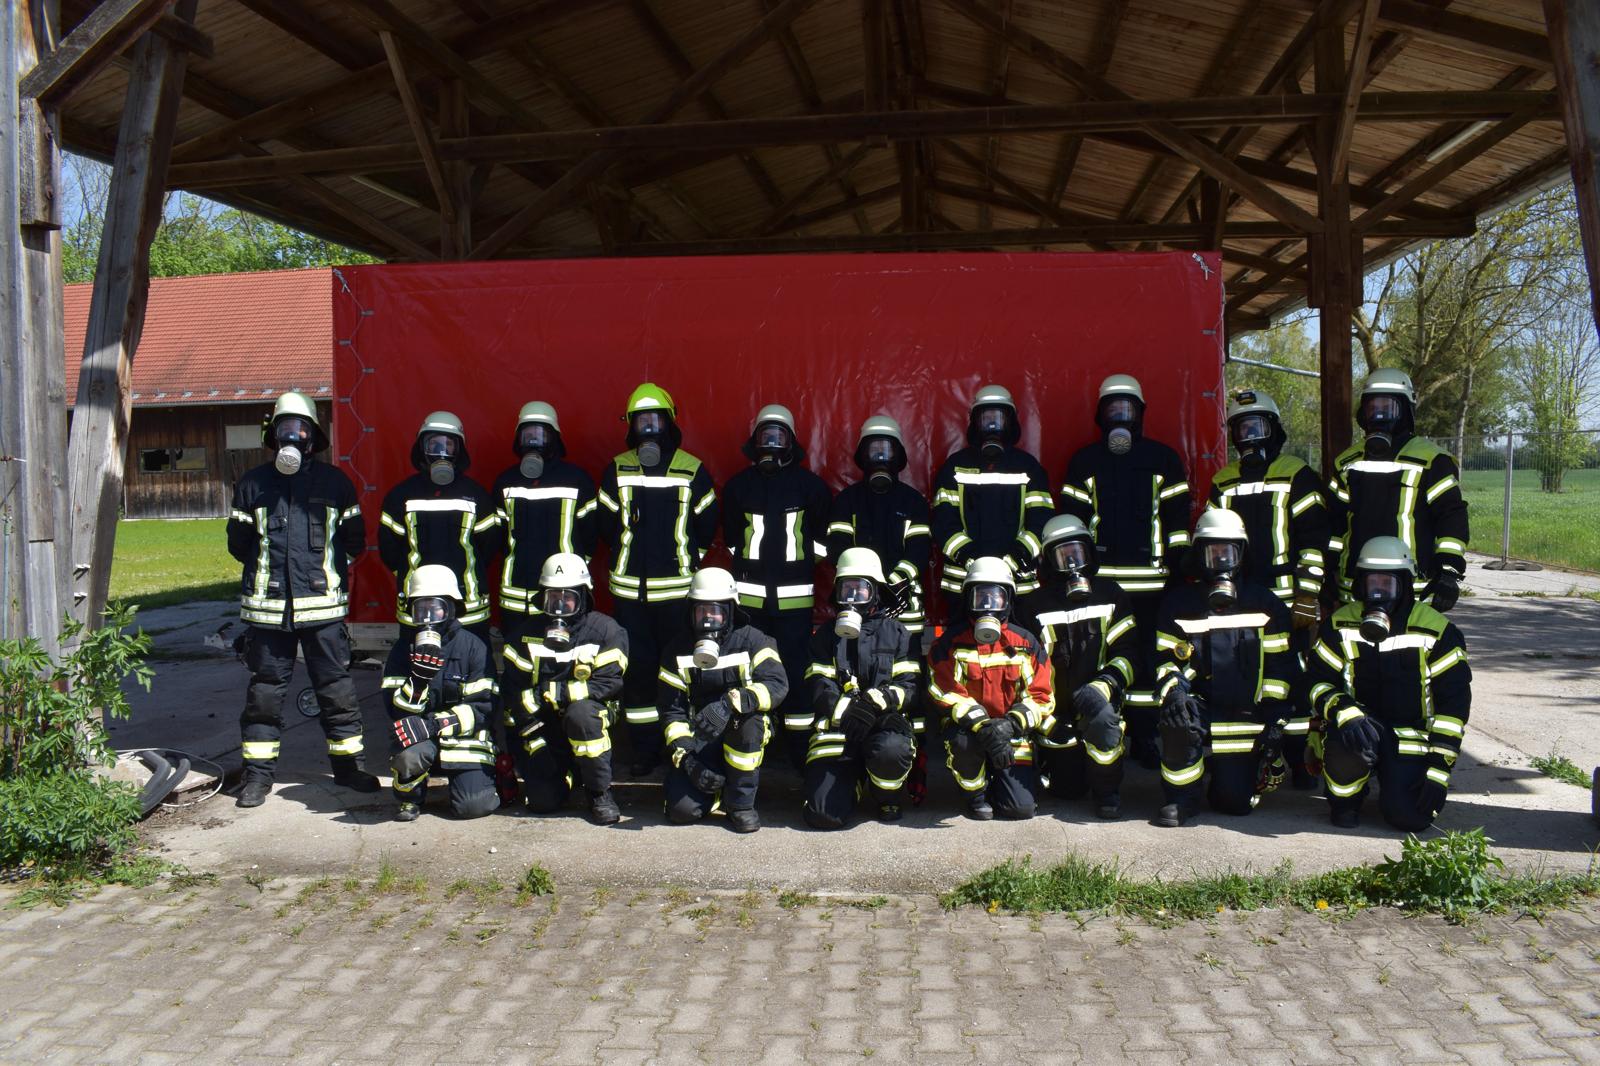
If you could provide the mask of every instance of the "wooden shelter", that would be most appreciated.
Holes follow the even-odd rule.
[[[1324,455],[1336,454],[1349,434],[1351,314],[1365,268],[1425,239],[1470,234],[1479,215],[1572,172],[1592,271],[1599,249],[1593,138],[1600,129],[1600,4],[1581,0],[331,0],[7,0],[5,103],[21,119],[4,175],[7,343],[0,453],[60,456],[61,420],[46,410],[21,418],[30,398],[60,402],[48,352],[61,344],[53,182],[58,144],[114,161],[113,191],[67,468],[0,463],[0,496],[27,513],[27,548],[5,548],[8,588],[61,590],[23,601],[30,617],[65,604],[88,617],[103,603],[127,409],[127,368],[139,337],[145,256],[164,188],[188,188],[396,260],[857,250],[1190,248],[1220,251],[1227,273],[1229,330],[1259,329],[1278,313],[1307,302],[1323,314]],[[21,620],[8,603],[4,633]]]

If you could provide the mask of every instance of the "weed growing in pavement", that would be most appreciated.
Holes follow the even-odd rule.
[[[381,855],[379,871],[373,887],[379,894],[387,894],[400,889],[400,872],[391,859],[390,855],[386,852]]]
[[[1393,906],[1415,913],[1434,913],[1455,924],[1485,912],[1515,911],[1536,914],[1600,894],[1600,867],[1593,858],[1585,874],[1505,874],[1503,862],[1490,851],[1490,840],[1480,830],[1448,832],[1426,842],[1408,835],[1399,858],[1305,877],[1295,876],[1288,860],[1263,875],[1231,872],[1179,880],[1137,879],[1124,874],[1114,861],[1097,862],[1072,853],[1048,869],[1034,866],[1030,859],[1011,860],[981,872],[940,898],[945,909],[980,905],[992,914],[1002,909],[1014,912],[1070,911],[1136,916],[1160,925],[1214,916],[1220,910],[1253,910],[1268,907],[1294,907],[1339,918],[1368,906]]]
[[[535,863],[525,873],[518,883],[515,904],[520,907],[526,906],[536,897],[555,894],[555,882],[547,869]],[[599,903],[599,890],[596,890],[596,899]]]
[[[788,910],[793,910],[803,907],[817,904],[817,896],[794,890],[786,890],[779,891],[777,902],[779,907]]]
[[[1588,790],[1592,784],[1590,774],[1552,748],[1548,755],[1530,758],[1530,765],[1544,776]]]

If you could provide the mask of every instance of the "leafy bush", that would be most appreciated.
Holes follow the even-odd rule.
[[[1441,914],[1453,919],[1494,906],[1502,881],[1503,861],[1490,852],[1490,840],[1479,827],[1471,831],[1447,833],[1426,842],[1408,833],[1399,860],[1387,858],[1373,870],[1374,876],[1369,892],[1399,906]]]
[[[132,786],[79,771],[64,771],[46,774],[31,774],[0,780],[0,866],[32,865],[67,868],[76,874],[95,864],[106,862],[131,846],[140,809],[138,794]]]

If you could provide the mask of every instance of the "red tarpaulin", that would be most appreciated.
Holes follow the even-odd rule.
[[[1224,460],[1222,282],[1215,253],[1142,254],[903,254],[506,262],[345,267],[334,271],[336,425],[342,464],[355,478],[374,544],[383,492],[408,474],[410,445],[424,415],[441,407],[459,414],[467,428],[472,476],[487,487],[515,458],[511,445],[517,411],[526,400],[543,399],[557,407],[569,457],[597,478],[610,458],[625,448],[625,398],[640,381],[654,380],[676,400],[686,449],[704,460],[719,486],[747,462],[739,451],[759,406],[782,402],[793,410],[810,465],[837,488],[859,476],[851,459],[860,423],[881,410],[900,420],[911,459],[905,480],[925,491],[938,464],[963,441],[970,395],[988,381],[1007,386],[1017,399],[1024,447],[1040,457],[1057,488],[1071,452],[1098,436],[1093,419],[1098,382],[1114,371],[1136,374],[1147,398],[1146,432],[1183,454],[1198,494]],[[359,562],[353,621],[392,621],[393,582],[373,552]]]

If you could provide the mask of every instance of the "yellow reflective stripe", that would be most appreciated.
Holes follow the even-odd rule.
[[[725,743],[723,749],[724,758],[729,766],[735,769],[748,772],[758,770],[763,760],[763,751],[747,752],[740,751]]]
[[[1063,484],[1059,490],[1063,495],[1071,497],[1085,503],[1092,503],[1090,495],[1086,492],[1077,488],[1070,484]]]
[[[806,760],[808,762],[831,758],[842,757],[844,750],[844,743],[819,743],[814,740],[807,753]]]
[[[1353,707],[1347,707],[1338,711],[1335,723],[1336,727],[1342,728],[1346,725],[1358,718],[1365,717],[1364,712],[1357,708]]]
[[[280,741],[275,740],[271,741],[244,741],[242,745],[243,759],[248,760],[263,760],[274,759],[278,756],[280,748]]]
[[[768,661],[781,664],[780,658],[776,650],[770,647],[764,647],[756,652],[751,661],[752,667],[757,666],[764,662]]]
[[[574,680],[568,683],[568,697],[571,702],[589,699],[589,688],[585,681]]]
[[[594,669],[598,669],[604,666],[616,664],[624,671],[626,671],[628,661],[626,655],[618,648],[612,648],[603,651],[596,655],[591,664]]]
[[[1430,727],[1433,732],[1458,737],[1464,736],[1465,722],[1461,719],[1445,715],[1435,715],[1430,722]]]
[[[693,734],[687,723],[680,721],[670,721],[666,726],[663,739],[668,743],[687,738]]]
[[[764,683],[758,682],[751,682],[746,687],[755,695],[758,709],[763,712],[771,711],[772,707],[772,700],[770,691]],[[810,718],[807,714],[806,719],[809,724]]]
[[[1430,678],[1437,678],[1455,665],[1466,660],[1465,652],[1459,648],[1454,648],[1437,660],[1428,664],[1427,673]]]
[[[908,675],[920,674],[920,666],[916,661],[908,660],[898,660],[893,663],[891,669],[891,676]]]
[[[1347,798],[1358,794],[1366,784],[1370,775],[1364,774],[1354,782],[1349,784],[1341,784],[1337,782],[1325,770],[1324,775],[1326,786],[1332,795],[1342,798]]]
[[[708,490],[695,505],[694,510],[694,514],[699,515],[715,501],[714,491]]]
[[[1435,543],[1436,552],[1449,552],[1462,555],[1465,551],[1465,543],[1456,538],[1438,537]]]
[[[653,706],[647,707],[635,707],[625,708],[624,713],[625,720],[630,724],[646,724],[660,721],[659,709]]]
[[[1031,657],[1025,650],[1015,654],[1003,652],[980,653],[975,650],[958,648],[953,650],[952,657],[955,661],[970,664],[974,663],[985,668],[1000,666],[1016,666],[1031,672]]]
[[[663,683],[680,691],[688,692],[688,684],[679,678],[676,673],[668,670],[664,667],[658,671],[658,680]]]
[[[1274,635],[1270,634],[1264,636],[1261,641],[1262,648],[1267,652],[1284,652],[1289,650],[1289,637],[1285,635]]]
[[[1161,776],[1166,782],[1175,786],[1183,786],[1192,784],[1202,777],[1204,770],[1203,760],[1184,768],[1176,769],[1169,768],[1165,763],[1161,763]]]
[[[808,667],[804,675],[807,678],[818,676],[833,678],[837,678],[837,670],[835,666],[820,662],[813,662]]]
[[[462,695],[467,696],[487,691],[493,691],[495,684],[493,678],[487,677],[464,684],[461,688]]]
[[[1260,688],[1260,697],[1267,698],[1287,699],[1289,694],[1289,687],[1287,683],[1282,681],[1263,679]]]
[[[1255,748],[1255,741],[1251,739],[1232,739],[1228,740],[1215,740],[1212,745],[1212,751],[1213,755],[1244,754],[1253,752]]]
[[[1441,495],[1458,485],[1457,479],[1452,475],[1442,479],[1437,483],[1426,493],[1425,498],[1428,503],[1432,503]]]
[[[1097,764],[1107,766],[1113,765],[1121,756],[1124,749],[1121,743],[1110,749],[1101,749],[1091,744],[1085,743],[1084,748],[1091,759]]]
[[[1444,787],[1448,787],[1449,783],[1449,776],[1448,772],[1440,769],[1431,767],[1426,771],[1426,775],[1429,780]]]
[[[1261,724],[1246,722],[1213,722],[1209,729],[1213,736],[1233,736],[1238,735],[1253,736],[1262,732],[1266,726]]]
[[[1180,481],[1162,490],[1159,495],[1160,499],[1165,500],[1189,491],[1189,484],[1185,481]]]
[[[1318,641],[1315,647],[1315,652],[1329,667],[1338,672],[1342,673],[1345,667],[1345,661],[1322,641]]]
[[[611,750],[613,744],[602,718],[602,734],[599,738],[591,740],[582,740],[574,739],[570,741],[571,748],[574,755],[579,758],[595,758]]]
[[[395,533],[402,536],[406,535],[406,528],[402,523],[391,516],[388,512],[384,511],[380,517],[381,523]]]
[[[868,770],[867,775],[870,783],[879,789],[885,791],[896,791],[904,785],[910,773],[909,769],[897,778],[890,779],[880,777]]]
[[[328,754],[333,755],[355,755],[360,754],[364,751],[363,738],[360,734],[354,736],[335,740],[331,738],[327,741]]]

